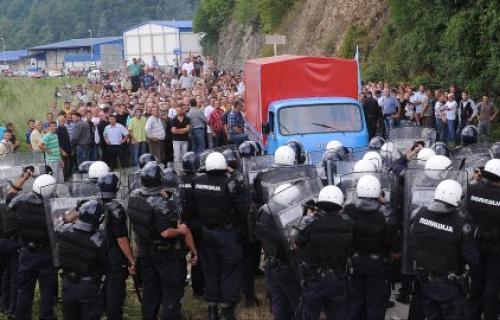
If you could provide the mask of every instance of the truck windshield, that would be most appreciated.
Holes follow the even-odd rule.
[[[282,135],[304,134],[319,133],[342,132],[357,132],[362,130],[363,126],[360,109],[356,104],[322,104],[320,105],[309,105],[285,107],[279,110],[279,130]]]

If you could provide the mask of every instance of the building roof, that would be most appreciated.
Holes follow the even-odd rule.
[[[90,38],[84,38],[80,39],[72,39],[58,42],[39,46],[29,48],[29,50],[45,50],[58,49],[71,48],[90,47],[91,43]],[[92,38],[92,44],[93,46],[118,40],[122,40],[122,37],[103,37],[101,38]]]
[[[21,58],[28,56],[28,53],[26,49],[22,50],[8,51],[5,51],[5,60],[4,57],[4,52],[2,51],[0,51],[0,61],[5,61],[3,60],[10,61],[15,61]]]
[[[129,28],[124,31],[125,32],[146,24],[156,24],[160,25],[174,28],[178,28],[180,32],[192,32],[193,27],[193,23],[192,20],[147,20],[149,21],[144,21],[143,23],[133,26]]]

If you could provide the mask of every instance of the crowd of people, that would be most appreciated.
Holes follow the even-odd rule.
[[[43,152],[54,172],[63,172],[66,180],[83,161],[103,160],[112,168],[136,166],[140,155],[150,151],[160,162],[179,169],[183,155],[190,149],[201,154],[205,149],[218,147],[232,143],[239,143],[248,139],[244,131],[244,121],[242,112],[244,105],[242,98],[244,89],[241,73],[221,73],[211,64],[210,68],[203,68],[204,62],[198,57],[192,61],[189,57],[179,67],[169,71],[147,68],[136,59],[121,73],[112,74],[100,84],[79,85],[56,92],[55,99],[47,111],[45,121],[31,119],[27,122],[26,137],[27,148],[34,152]],[[13,134],[13,124],[8,124],[4,141],[0,145],[0,154],[15,151],[19,146],[19,141]],[[51,132],[57,134],[60,151],[46,147],[47,139],[52,145],[56,142],[50,136]],[[58,180],[62,181],[62,174]]]
[[[464,90],[460,91],[453,84],[448,90],[440,89],[434,90],[428,89],[422,84],[417,87],[407,84],[402,84],[391,88],[387,83],[379,82],[375,83],[371,82],[364,86],[360,98],[362,102],[368,127],[370,138],[374,137],[378,131],[380,135],[385,135],[386,129],[397,127],[403,121],[410,125],[436,128],[438,140],[451,145],[461,145],[460,134],[463,128],[471,124],[475,124],[482,139],[489,139],[492,128],[492,124],[497,118],[499,111],[488,95],[484,95],[475,103],[470,93]]]

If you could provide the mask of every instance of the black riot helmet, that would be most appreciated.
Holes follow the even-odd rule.
[[[437,155],[441,155],[445,156],[449,158],[450,156],[450,152],[448,147],[446,143],[439,141],[434,144],[433,148],[436,154]]]
[[[103,207],[102,203],[96,200],[92,199],[82,204],[79,208],[79,219],[80,221],[94,225],[100,224],[103,213]]]
[[[115,173],[109,172],[98,178],[97,184],[99,187],[103,198],[112,199],[115,195],[119,188],[120,181],[118,177]]]
[[[162,183],[162,170],[160,166],[155,162],[157,161],[151,161],[153,162],[148,162],[141,170],[140,177],[141,175],[141,183],[144,187],[148,188],[152,188],[161,187]]]
[[[493,152],[493,157],[497,159],[500,159],[500,142],[497,142],[493,144],[491,148],[492,154]]]
[[[166,168],[163,172],[161,181],[162,183],[162,188],[170,192],[172,192],[177,189],[179,185],[177,173],[172,169],[170,168]]]
[[[327,166],[329,162],[335,162],[343,160],[342,156],[338,151],[334,149],[329,149],[331,150],[326,150],[322,157],[322,164],[326,171]]]
[[[257,156],[261,154],[262,150],[261,146],[257,143],[253,141],[245,141],[239,145],[238,150],[241,157],[245,158],[255,156]]]
[[[89,171],[90,166],[95,162],[93,161],[83,161],[78,167],[78,172],[84,174],[88,173]]]
[[[152,161],[156,161],[156,157],[150,153],[146,153],[142,155],[141,155],[138,162],[139,164],[139,168],[142,169],[147,163]]]
[[[474,126],[468,125],[463,129],[461,133],[461,137],[462,143],[464,146],[476,143],[478,140],[478,132],[476,128]]]
[[[381,137],[380,136],[376,136],[372,138],[369,143],[369,149],[376,150],[380,150],[383,145],[385,144],[385,140]]]
[[[286,145],[290,147],[295,151],[296,163],[300,165],[305,163],[306,161],[306,154],[303,146],[300,142],[293,140],[289,140]]]
[[[227,166],[233,169],[238,169],[240,164],[240,163],[237,152],[234,150],[230,148],[225,150],[222,153],[226,160]]]
[[[192,152],[188,152],[183,155],[182,160],[182,167],[184,172],[194,173],[198,171],[200,167],[200,161],[199,157],[196,153]]]

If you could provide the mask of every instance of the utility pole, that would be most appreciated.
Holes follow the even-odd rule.
[[[92,36],[92,30],[90,29],[88,30],[89,34],[90,49],[90,53],[91,61],[93,61],[93,51]]]
[[[1,37],[0,40],[2,41],[3,45],[3,55],[4,65],[8,65],[6,63],[6,51],[5,38]]]

